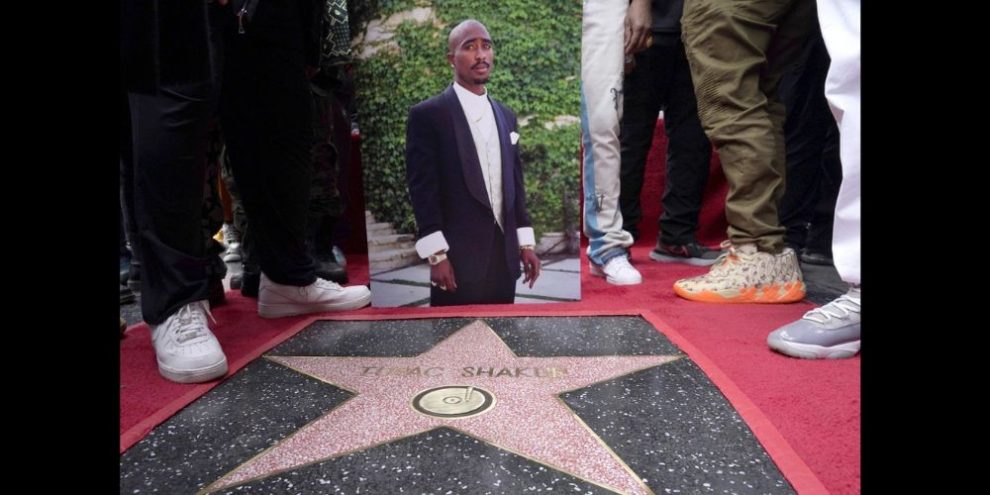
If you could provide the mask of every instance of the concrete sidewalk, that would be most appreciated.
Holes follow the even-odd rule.
[[[564,302],[580,300],[580,261],[576,254],[571,257],[544,257],[541,272],[533,288],[523,284],[521,276],[517,285],[515,303],[522,304]],[[425,261],[413,266],[377,273],[371,276],[372,305],[376,307],[428,307],[430,294],[429,266]]]

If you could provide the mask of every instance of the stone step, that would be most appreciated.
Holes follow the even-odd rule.
[[[407,249],[415,247],[414,240],[415,236],[411,234],[394,234],[392,235],[385,235],[374,237],[368,239],[368,248],[369,252],[377,252],[400,249]]]
[[[368,253],[375,253],[387,251],[415,249],[415,244],[410,242],[403,242],[399,243],[375,244],[368,244]]]
[[[384,222],[378,222],[366,224],[366,229],[369,239],[387,235],[394,235],[397,233],[390,223]]]
[[[382,271],[414,265],[421,261],[415,249],[411,248],[409,249],[397,249],[375,252],[369,251],[369,261],[372,273],[377,273]]]
[[[413,234],[393,234],[389,235],[378,236],[369,239],[369,244],[381,244],[405,242],[409,242],[414,241],[415,237]]]

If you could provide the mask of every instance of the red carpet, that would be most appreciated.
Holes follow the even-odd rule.
[[[628,287],[611,286],[602,279],[589,276],[586,265],[582,267],[582,302],[544,305],[504,306],[470,306],[453,308],[387,309],[367,308],[345,316],[361,318],[454,315],[493,316],[573,314],[643,314],[691,356],[735,406],[800,493],[821,493],[823,488],[834,494],[860,493],[860,358],[824,361],[797,360],[772,353],[765,344],[766,333],[798,317],[813,306],[807,303],[784,305],[717,305],[688,302],[674,296],[671,286],[676,279],[705,272],[705,268],[655,263],[646,258],[655,238],[660,187],[644,188],[644,213],[641,242],[633,250],[633,262],[643,274],[644,284]],[[130,327],[121,343],[120,410],[121,453],[143,437],[153,427],[217,384],[181,385],[167,381],[158,374],[146,325]],[[232,373],[265,351],[304,327],[312,318],[301,317],[272,320],[257,318],[255,302],[231,291],[228,304],[213,311],[218,323],[213,327],[226,352]],[[725,185],[720,171],[710,179],[699,239],[711,245],[724,238],[725,225],[720,202],[724,201]],[[352,283],[367,283],[367,256],[353,255],[348,258]],[[663,158],[655,141],[645,184],[656,183]]]
[[[648,246],[636,246],[633,252],[634,261],[643,274],[644,284],[628,287],[612,286],[582,270],[582,302],[545,305],[503,306],[469,306],[458,308],[368,308],[346,315],[356,317],[451,315],[502,316],[523,315],[644,313],[658,328],[674,330],[669,336],[701,365],[742,414],[778,464],[782,461],[774,451],[788,448],[774,447],[776,431],[831,493],[859,493],[860,465],[860,358],[831,361],[808,361],[783,357],[768,350],[764,341],[769,331],[800,316],[812,306],[805,303],[786,305],[714,305],[689,302],[675,297],[670,286],[678,278],[703,272],[704,268],[654,263],[647,259]],[[165,419],[217,384],[181,385],[167,381],[158,374],[146,324],[131,327],[121,343],[120,410],[121,453]],[[291,336],[313,319],[304,317],[268,320],[257,317],[255,302],[230,291],[227,304],[213,311],[218,322],[213,329],[224,346],[232,373],[275,344]],[[367,282],[366,260],[353,255],[349,266],[355,283]],[[753,418],[765,417],[771,425],[754,424]],[[721,381],[711,367],[728,379]]]

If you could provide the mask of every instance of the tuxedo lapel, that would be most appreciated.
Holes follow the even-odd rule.
[[[458,155],[466,185],[471,195],[490,210],[492,209],[488,196],[475,145],[470,131],[470,127],[453,87],[449,86],[443,93],[450,120],[450,126],[454,133],[457,144]]]
[[[500,146],[501,162],[502,167],[503,211],[509,211],[515,203],[514,161],[515,157],[512,147],[509,133],[513,130],[508,128],[508,120],[506,116],[499,105],[489,99],[489,101],[492,106],[497,127]]]

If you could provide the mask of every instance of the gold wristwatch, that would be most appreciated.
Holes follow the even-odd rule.
[[[446,252],[441,252],[436,254],[430,255],[427,259],[430,265],[436,265],[443,261],[447,259]]]

